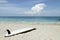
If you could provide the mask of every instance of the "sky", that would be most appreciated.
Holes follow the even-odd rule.
[[[0,0],[0,16],[60,16],[60,0]]]

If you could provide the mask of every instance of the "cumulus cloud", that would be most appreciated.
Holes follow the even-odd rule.
[[[25,12],[25,13],[32,14],[40,13],[46,6],[44,3],[42,3],[34,5],[31,9]]]

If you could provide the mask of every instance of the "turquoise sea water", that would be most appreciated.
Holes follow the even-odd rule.
[[[7,16],[3,17],[0,17],[0,21],[11,21],[15,22],[13,21],[17,22],[21,21],[34,22],[56,22],[60,21],[60,17],[30,17],[26,16],[26,17],[14,16]]]

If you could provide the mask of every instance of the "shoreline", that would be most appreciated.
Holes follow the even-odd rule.
[[[60,25],[60,22],[24,22],[26,21],[19,22],[15,21],[17,22],[14,22],[10,21],[12,22],[8,21],[0,21],[0,23],[15,23],[20,24],[18,23],[25,24],[32,24],[43,25]]]

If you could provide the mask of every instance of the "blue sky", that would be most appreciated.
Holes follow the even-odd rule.
[[[0,16],[60,16],[60,0],[0,0]]]

